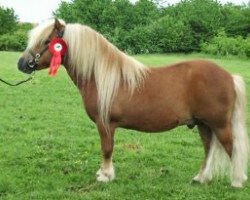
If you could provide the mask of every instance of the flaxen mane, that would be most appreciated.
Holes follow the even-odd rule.
[[[126,83],[128,88],[132,93],[137,86],[142,82],[147,70],[145,66],[119,50],[109,42],[100,34],[89,27],[78,24],[68,24],[65,29],[64,38],[68,44],[68,54],[71,67],[81,76],[84,81],[89,81],[92,75],[94,75],[96,82],[98,94],[98,98],[99,114],[104,123],[107,124],[109,120],[108,115],[114,98],[117,92],[117,90],[122,80]]]

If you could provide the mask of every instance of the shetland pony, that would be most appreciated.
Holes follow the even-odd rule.
[[[249,147],[246,126],[246,98],[244,82],[240,76],[230,74],[226,71],[210,61],[194,60],[157,68],[149,68],[116,48],[99,33],[87,26],[76,24],[66,24],[61,20],[54,19],[38,26],[30,32],[27,49],[19,60],[18,67],[21,71],[28,73],[48,67],[52,58],[47,46],[53,38],[61,37],[67,44],[68,49],[61,62],[74,83],[78,88],[83,100],[87,114],[96,124],[101,140],[102,159],[101,166],[97,173],[97,180],[105,182],[113,180],[115,176],[114,168],[112,162],[112,155],[115,129],[119,127],[148,132],[157,132],[169,130],[181,125],[186,125],[191,128],[197,126],[205,151],[205,158],[200,170],[193,180],[200,183],[210,182],[218,169],[225,170],[222,160],[226,161],[230,169],[231,183],[233,187],[242,187],[247,178],[247,167]]]

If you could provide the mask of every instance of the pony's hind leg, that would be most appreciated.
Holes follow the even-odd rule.
[[[114,142],[113,140],[114,134],[114,127],[112,127],[110,126],[108,130],[104,127],[102,123],[101,122],[96,124],[98,129],[101,141],[102,161],[100,169],[98,170],[96,174],[97,176],[97,181],[106,182],[111,181],[115,178],[115,174],[114,169],[112,162],[112,154]]]
[[[209,127],[201,123],[199,124],[198,125],[198,130],[204,147],[205,157],[203,163],[199,172],[193,179],[194,182],[204,183],[210,181],[212,177],[208,174],[210,173],[205,174],[204,172],[208,163],[207,162],[210,149],[212,138],[212,132]]]
[[[225,173],[228,167],[229,169],[230,167],[230,159],[232,155],[232,137],[230,123],[229,123],[221,128],[214,128],[213,131],[205,125],[198,125],[199,131],[204,145],[205,151],[205,160],[203,166],[200,171],[199,173],[193,180],[201,183],[205,183],[209,181],[213,178],[215,174],[221,173]]]
[[[219,175],[230,175],[231,171],[231,163],[233,151],[233,140],[232,133],[231,124],[232,123],[228,122],[223,126],[219,126],[221,127],[214,128],[214,134],[213,139],[215,144],[214,147],[214,151],[213,168],[213,172],[218,174]]]
[[[230,158],[232,157],[233,145],[232,135],[231,126],[229,122],[228,124],[227,124],[222,128],[216,128],[215,130],[215,134],[217,138]]]
[[[248,140],[246,131],[243,127],[242,130],[239,126],[233,127],[236,125],[232,123],[232,128],[228,125],[226,129],[217,131],[217,137],[222,145],[229,156],[231,160],[231,178],[232,186],[235,187],[242,187],[244,182],[247,180],[246,169],[247,169],[248,151]],[[240,133],[241,130],[244,133]],[[239,128],[237,129],[235,131],[235,128]]]

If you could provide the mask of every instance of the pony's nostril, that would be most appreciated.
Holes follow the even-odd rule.
[[[30,60],[28,61],[28,65],[30,68],[34,68],[36,64],[34,60]]]

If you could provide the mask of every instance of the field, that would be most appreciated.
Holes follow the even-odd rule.
[[[98,183],[95,179],[95,174],[99,167],[100,155],[99,137],[94,123],[90,121],[85,112],[82,104],[80,95],[62,67],[55,78],[47,77],[47,70],[37,72],[34,80],[18,87],[10,87],[1,83],[0,84],[0,199],[14,199],[18,200],[27,199],[79,199],[96,200],[100,199],[123,200],[140,200],[167,199],[171,200],[226,199],[232,200],[236,199],[245,200],[250,199],[250,179],[243,189],[234,189],[230,187],[229,179],[219,178],[206,185],[191,184],[191,180],[198,171],[203,158],[203,151],[199,136],[195,129],[190,130],[186,127],[180,127],[167,133],[151,134],[139,133],[134,131],[121,129],[117,130],[113,158],[116,171],[116,179],[110,183]],[[224,67],[230,72],[240,74],[244,77],[247,84],[248,102],[250,98],[250,60],[231,59],[217,59],[198,54],[192,55],[146,55],[136,56],[137,59],[150,66],[171,63],[183,60],[198,58],[205,58],[210,59]],[[9,80],[19,80],[27,77],[16,69],[16,62],[21,53],[12,53],[0,52],[0,77]],[[250,131],[250,125],[248,120],[248,128]]]

